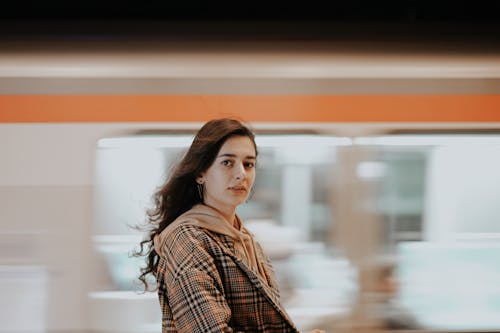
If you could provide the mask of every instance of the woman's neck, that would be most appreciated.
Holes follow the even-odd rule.
[[[236,209],[221,209],[212,205],[206,203],[204,204],[215,210],[224,217],[224,218],[230,225],[235,226],[236,216]]]

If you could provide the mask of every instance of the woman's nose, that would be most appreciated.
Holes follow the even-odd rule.
[[[237,166],[239,167],[235,168],[235,178],[239,180],[243,179],[244,178],[246,173],[245,174],[245,169],[243,165],[239,165]]]

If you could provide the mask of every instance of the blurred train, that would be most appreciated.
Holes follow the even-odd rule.
[[[138,182],[133,172],[143,173],[145,169],[133,169],[134,160],[145,158],[141,153],[108,165],[99,165],[100,158],[131,139],[165,138],[190,135],[204,122],[215,117],[236,117],[251,124],[258,135],[270,137],[286,136],[285,145],[277,145],[268,153],[269,179],[284,166],[278,158],[298,159],[320,143],[312,140],[310,146],[300,148],[305,136],[340,140],[331,142],[336,147],[332,170],[345,181],[331,197],[344,200],[335,215],[362,197],[355,191],[370,183],[350,183],[348,177],[370,180],[388,168],[377,162],[401,161],[390,181],[408,184],[416,176],[410,191],[420,189],[416,203],[400,200],[406,192],[389,191],[378,207],[386,213],[387,226],[372,230],[360,222],[367,216],[359,212],[343,212],[356,220],[350,224],[337,225],[331,238],[328,225],[332,216],[323,211],[332,204],[329,194],[305,193],[306,199],[324,195],[323,204],[317,211],[313,206],[305,213],[325,217],[309,235],[317,244],[340,244],[337,251],[348,261],[336,261],[334,267],[356,266],[361,257],[379,249],[369,240],[380,233],[395,237],[383,240],[394,246],[400,240],[422,241],[447,238],[454,226],[426,224],[421,219],[453,221],[456,217],[437,211],[421,213],[427,196],[422,198],[423,186],[453,188],[450,192],[435,192],[431,200],[454,211],[474,196],[458,198],[459,179],[470,193],[483,193],[486,199],[467,212],[470,219],[488,218],[489,222],[476,229],[464,224],[461,236],[474,235],[493,244],[489,253],[498,253],[499,215],[496,209],[485,216],[474,215],[484,207],[496,207],[500,203],[497,149],[500,131],[500,52],[473,45],[403,42],[370,45],[366,43],[340,41],[335,43],[302,41],[220,42],[83,41],[33,42],[5,41],[0,51],[0,272],[0,332],[134,332],[134,323],[126,321],[139,316],[151,326],[140,326],[141,332],[158,332],[156,312],[149,321],[147,311],[156,311],[155,296],[144,295],[128,309],[120,285],[103,285],[106,265],[96,261],[96,237],[114,233],[96,223],[107,218],[128,219],[117,211],[100,214],[97,208],[113,204],[112,192],[126,197],[112,209],[130,213],[128,202],[141,201],[125,185]],[[432,164],[444,160],[449,170],[435,169],[430,184],[427,149],[449,139],[454,142],[453,148],[433,157]],[[482,319],[491,326],[443,325],[450,318],[438,320],[430,329],[500,329],[500,322],[492,316]],[[397,221],[404,221],[404,204],[418,205],[415,221],[417,229],[393,231]],[[476,283],[490,286],[492,310],[498,310],[499,291],[488,279],[500,270],[485,263],[492,273],[474,278]],[[317,173],[305,174],[301,168],[287,168],[289,180],[321,183],[321,167]],[[293,312],[300,300],[291,295],[289,307],[304,328],[311,326],[306,312]],[[284,193],[301,193],[301,188],[292,186],[279,173],[280,199],[285,200]],[[475,159],[484,167],[468,178],[464,176]],[[468,292],[478,305],[486,294],[471,287]],[[475,140],[495,147],[491,149],[465,148]],[[310,312],[321,314],[320,302],[310,301]],[[366,151],[355,147],[370,148],[371,159],[364,160]],[[364,287],[347,285],[348,294]],[[401,153],[417,164],[397,158]],[[455,201],[442,199],[441,195],[457,197]],[[109,314],[108,304],[118,310]],[[274,221],[287,217],[277,213]],[[113,174],[122,176],[108,183]],[[261,191],[263,201],[270,199]],[[313,251],[311,245],[301,251]],[[122,237],[133,235],[126,230]],[[320,300],[321,292],[312,295]],[[339,276],[324,274],[333,279]]]

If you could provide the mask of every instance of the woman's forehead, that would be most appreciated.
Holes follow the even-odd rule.
[[[249,137],[245,136],[233,136],[228,138],[221,147],[218,155],[226,154],[230,154],[247,157],[251,157],[255,158],[256,153],[254,143]]]

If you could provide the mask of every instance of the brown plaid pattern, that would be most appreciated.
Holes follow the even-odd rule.
[[[281,305],[279,299],[279,293],[270,260],[257,244],[258,257],[263,260],[266,273],[265,279],[251,270],[247,264],[235,253],[233,238],[191,225],[180,225],[163,239],[162,252],[159,262],[157,275],[159,299],[162,311],[162,332],[251,332],[256,333],[299,332]]]

